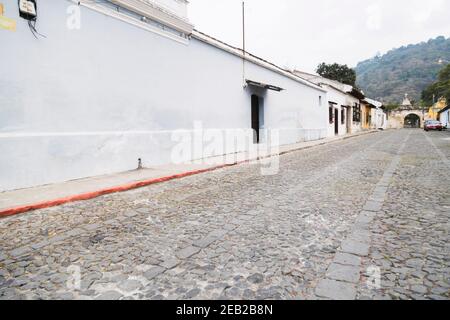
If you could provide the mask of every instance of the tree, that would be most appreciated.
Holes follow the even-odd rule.
[[[385,107],[387,111],[392,111],[398,109],[400,106],[398,104],[394,104],[390,103],[385,106]]]
[[[449,103],[450,101],[450,63],[439,72],[438,81],[435,82],[428,86],[422,93],[422,99],[427,105],[431,105],[440,98],[445,97]]]
[[[341,65],[336,63],[332,64],[321,63],[317,68],[316,72],[321,76],[331,80],[335,80],[348,85],[355,86],[356,80],[356,72],[352,69],[346,65]]]

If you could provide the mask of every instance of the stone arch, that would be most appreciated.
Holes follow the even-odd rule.
[[[410,123],[406,121],[411,114],[416,115],[419,119],[420,121],[418,123],[419,127],[423,127],[424,121],[424,115],[422,110],[416,109],[409,109],[403,110],[399,109],[401,110],[396,110],[389,112],[388,119],[388,128],[392,128],[396,129],[405,128],[411,127]]]
[[[421,116],[415,113],[410,113],[406,115],[404,119],[404,128],[420,128],[422,124],[421,121]]]

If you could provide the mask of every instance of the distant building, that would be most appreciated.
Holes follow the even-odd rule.
[[[388,115],[388,128],[396,129],[405,128],[418,128],[423,127],[424,119],[424,111],[421,109],[414,106],[408,97],[408,94],[406,94],[399,108],[394,110],[391,110]]]
[[[387,116],[383,103],[369,98],[365,98],[364,101],[369,104],[371,108],[370,113],[371,111],[370,124],[370,128],[373,129],[383,129],[383,130],[387,128]]]
[[[447,102],[445,98],[443,97],[441,97],[437,102],[430,107],[425,117],[425,120],[438,120],[439,112],[447,106]]]
[[[446,105],[445,107],[438,111],[438,120],[448,129],[450,129],[450,105]],[[445,101],[446,104],[449,102]]]
[[[363,122],[369,118],[365,115],[370,113],[370,107],[363,105],[364,94],[352,86],[348,85],[316,75],[296,70],[295,74],[324,88],[328,91],[327,97],[328,99],[328,136],[343,135],[351,133],[355,133],[363,130]]]

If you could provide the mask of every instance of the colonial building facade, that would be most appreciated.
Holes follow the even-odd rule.
[[[193,152],[186,157],[185,161],[246,151],[269,140],[268,132],[277,132],[277,144],[284,145],[347,134],[373,128],[374,109],[382,110],[366,100],[361,92],[350,86],[314,75],[289,71],[196,30],[187,17],[187,0],[118,0],[90,1],[55,0],[37,2],[37,17],[19,11],[17,2],[6,2],[5,12],[14,24],[16,32],[2,30],[2,52],[0,80],[0,191],[17,189],[173,163],[173,152],[181,142],[197,146],[192,137],[198,136],[199,128],[208,131],[208,137],[201,133],[200,150],[207,149],[210,139],[224,133],[233,137],[243,133],[251,138],[249,143],[223,143],[208,154]]]
[[[264,142],[263,130],[278,130],[280,145],[325,138],[328,130],[328,107],[325,89],[275,65],[195,30],[186,15],[186,0],[140,0],[80,1],[56,0],[52,1],[38,1],[36,31],[31,30],[27,20],[20,17],[17,2],[11,1],[5,4],[5,14],[18,23],[16,32],[2,31],[2,58],[0,62],[0,151],[0,191],[9,190],[137,169],[139,158],[144,168],[171,163],[173,148],[180,142],[173,139],[173,131],[195,134],[195,123],[200,123],[205,130],[249,130],[257,133],[259,144]],[[233,153],[245,150],[249,145],[224,146],[220,153]],[[191,158],[202,157],[193,154]]]
[[[363,130],[378,129],[386,129],[386,115],[384,111],[382,103],[365,97],[363,92],[351,86],[313,74],[296,70],[295,74],[324,88],[327,90],[328,105],[329,109],[328,116],[328,127],[327,134],[329,137],[349,134],[359,132]]]

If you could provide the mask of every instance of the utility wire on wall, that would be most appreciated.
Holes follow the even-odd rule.
[[[37,31],[36,27],[37,15],[36,18],[28,21],[28,25],[30,30],[36,39],[38,38],[37,35],[41,36],[42,37],[46,38],[46,36],[42,34]]]

